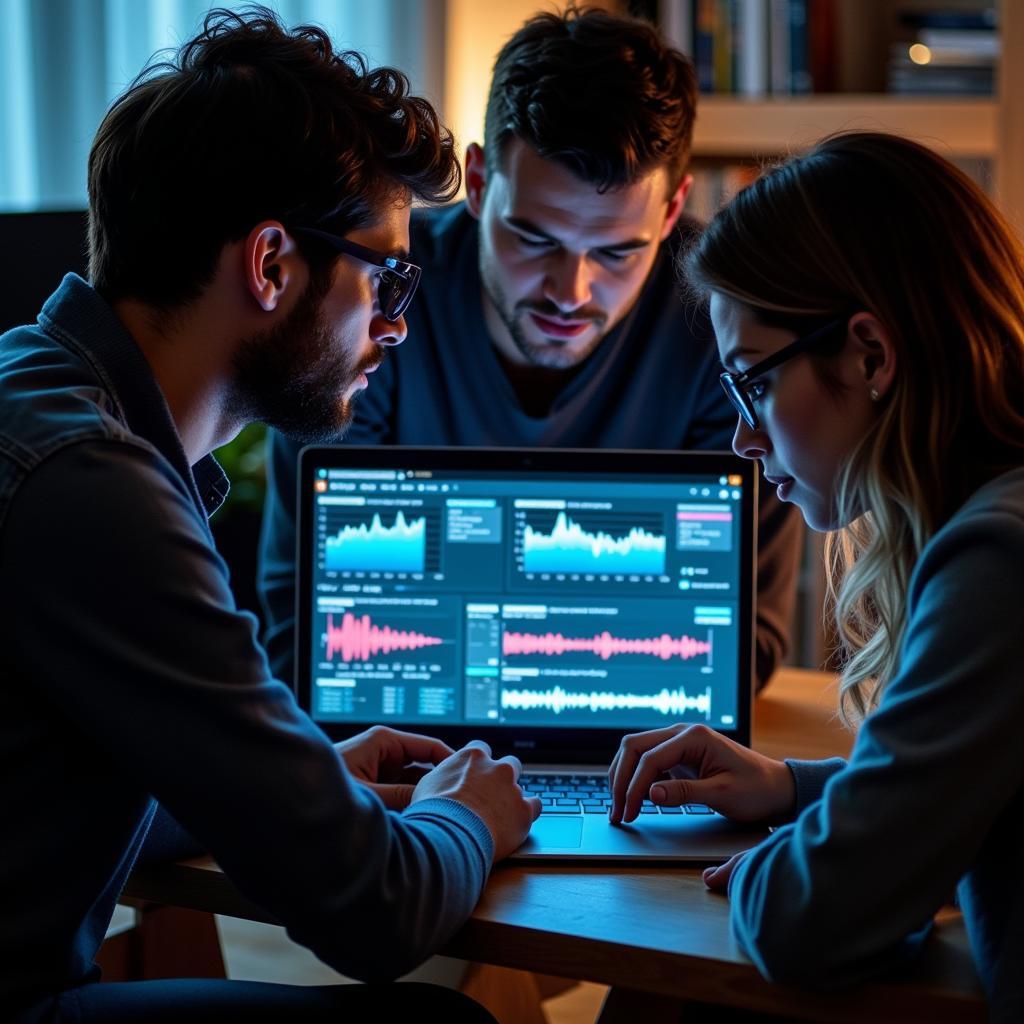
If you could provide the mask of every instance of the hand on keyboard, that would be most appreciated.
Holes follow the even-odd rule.
[[[573,774],[558,776],[525,773],[519,780],[524,792],[540,799],[543,813],[565,815],[592,814],[609,815],[612,802],[607,777],[603,775]],[[715,813],[705,805],[691,804],[680,806],[657,805],[646,799],[641,806],[640,814],[692,815],[709,815]]]
[[[521,771],[520,761],[512,755],[492,760],[490,748],[482,741],[473,741],[450,756],[423,778],[416,787],[412,802],[434,797],[444,797],[463,803],[481,818],[491,833],[494,844],[494,861],[500,860],[518,848],[525,839],[533,822],[541,812],[541,802],[530,794],[526,794],[517,784]]]
[[[780,820],[790,815],[795,801],[795,782],[786,764],[761,755],[702,725],[678,725],[626,736],[623,740],[609,770],[609,781],[612,798],[610,819],[613,823],[630,822],[638,816],[645,800],[660,806],[687,804],[698,801],[738,821]],[[668,773],[682,766],[690,778],[670,778]]]

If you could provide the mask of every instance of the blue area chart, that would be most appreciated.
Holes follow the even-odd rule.
[[[639,527],[633,527],[623,536],[617,537],[603,531],[589,532],[563,512],[558,515],[550,532],[544,532],[527,525],[523,532],[523,570],[528,573],[633,574],[662,574],[665,568],[666,538]]]
[[[369,524],[347,525],[325,540],[325,566],[328,570],[402,572],[420,573],[424,571],[426,532],[426,518],[422,517],[408,520],[400,510],[391,526],[384,525],[379,514],[375,514]]]

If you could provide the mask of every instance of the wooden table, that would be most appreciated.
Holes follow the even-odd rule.
[[[670,867],[497,866],[473,916],[442,952],[478,962],[603,983],[612,987],[601,1023],[623,1020],[656,1022],[680,1019],[681,1001],[700,1001],[778,1014],[794,1019],[843,1022],[982,1021],[986,1015],[960,914],[950,910],[939,915],[935,932],[919,962],[898,977],[836,995],[822,995],[764,981],[730,936],[727,899],[707,892],[696,869]],[[852,739],[835,718],[835,683],[831,676],[798,670],[782,670],[755,706],[754,747],[773,756],[819,757],[847,753]],[[272,919],[241,896],[211,860],[203,859],[136,871],[125,890],[129,897],[263,921]]]

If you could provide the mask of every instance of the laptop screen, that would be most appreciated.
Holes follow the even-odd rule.
[[[459,741],[475,735],[503,750],[609,750],[623,734],[681,722],[704,723],[748,743],[751,666],[754,483],[749,464],[723,453],[660,453],[481,449],[306,448],[300,469],[299,696],[316,721],[339,737],[378,722]]]

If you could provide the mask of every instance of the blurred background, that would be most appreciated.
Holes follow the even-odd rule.
[[[923,140],[966,169],[1020,226],[1024,220],[1024,60],[1024,4],[1010,0],[604,0],[593,5],[625,11],[654,20],[696,64],[701,86],[694,152],[690,212],[705,219],[771,162],[838,128],[869,128],[893,131]],[[107,107],[155,52],[192,36],[210,6],[243,7],[241,3],[210,4],[207,0],[0,0],[0,250],[4,253],[0,308],[0,331],[33,318],[66,271],[85,272],[86,160],[92,137]],[[433,101],[462,146],[480,139],[491,65],[503,41],[532,13],[560,5],[519,0],[268,0],[287,24],[314,22],[327,29],[338,47],[362,50],[373,64],[395,64],[408,74],[415,90]],[[263,429],[257,424],[217,453],[234,483],[229,501],[213,522],[219,545],[230,563],[239,604],[257,611],[253,575],[263,484]],[[823,662],[821,557],[818,538],[808,539],[792,662],[816,668]]]

